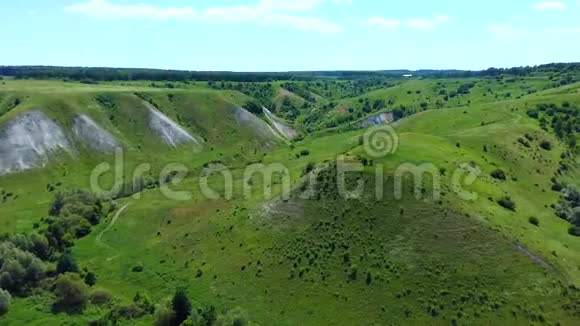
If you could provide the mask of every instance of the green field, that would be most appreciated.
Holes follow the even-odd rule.
[[[277,81],[269,83],[143,82],[103,82],[92,84],[52,80],[0,80],[0,130],[25,111],[40,110],[65,129],[78,114],[86,114],[118,140],[124,149],[123,181],[132,185],[134,169],[145,162],[151,166],[145,178],[156,181],[166,165],[178,163],[189,169],[184,177],[161,182],[133,195],[132,191],[111,199],[101,192],[103,207],[99,223],[90,226],[90,233],[71,239],[71,245],[46,257],[44,277],[13,293],[9,310],[0,317],[0,325],[81,325],[100,320],[101,324],[138,325],[159,324],[159,316],[178,288],[185,288],[196,309],[215,307],[219,323],[231,324],[227,317],[237,312],[247,324],[278,325],[522,324],[577,325],[580,321],[580,237],[572,235],[572,223],[558,217],[556,207],[564,194],[554,186],[580,187],[579,151],[577,146],[580,105],[580,83],[555,86],[555,76],[540,74],[526,77],[390,78],[361,86],[351,80]],[[77,144],[76,152],[55,154],[45,167],[0,176],[0,229],[6,242],[16,234],[43,233],[60,215],[46,219],[56,194],[75,189],[90,190],[90,174],[101,162],[115,163],[115,157]],[[68,251],[75,258],[81,274],[94,273],[98,282],[89,291],[104,289],[113,297],[104,304],[87,303],[77,312],[58,312],[52,307],[58,296],[54,290],[59,258]],[[145,102],[150,103],[190,133],[203,139],[203,149],[195,151],[186,145],[169,148],[150,130]],[[359,122],[383,112],[398,112],[401,118],[384,129],[398,145],[389,155],[372,156],[365,140],[369,130],[357,128]],[[239,108],[262,103],[301,134],[296,140],[287,140],[266,130],[265,118],[258,113],[250,120],[241,119]],[[209,200],[199,185],[208,165],[225,165],[232,174],[232,199],[225,200],[224,178],[215,173],[206,180],[222,196]],[[293,191],[284,199],[284,175],[276,174],[270,183],[258,173],[246,180],[244,173],[255,163],[283,166]],[[336,179],[341,175],[336,160],[364,166],[359,172],[348,172],[345,186],[351,190],[364,181],[360,198],[344,199]],[[436,171],[421,184],[401,172],[401,166],[430,166]],[[156,310],[131,314],[137,292],[149,298]],[[562,136],[547,120],[564,113],[572,128]],[[306,200],[300,195],[312,174],[317,181],[312,196]],[[182,191],[190,195],[179,200],[167,198],[167,191]],[[110,186],[115,176],[109,171],[100,182]],[[507,196],[514,205],[510,208],[497,203]],[[537,118],[529,113],[544,104]],[[466,181],[465,176],[479,171],[476,178]],[[272,194],[263,195],[264,185]],[[384,194],[376,197],[377,186]]]

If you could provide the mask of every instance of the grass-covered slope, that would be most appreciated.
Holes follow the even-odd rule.
[[[580,238],[568,234],[570,223],[556,216],[554,207],[561,195],[552,190],[553,179],[573,185],[578,179],[577,156],[569,157],[569,146],[527,113],[541,103],[580,107],[577,85],[533,93],[517,82],[478,79],[471,91],[435,110],[441,88],[454,89],[474,80],[400,81],[400,85],[368,92],[362,98],[401,104],[423,111],[421,103],[428,100],[427,110],[394,122],[399,147],[388,156],[373,157],[365,150],[364,131],[341,128],[306,135],[305,139],[287,145],[271,134],[263,119],[239,119],[239,107],[252,99],[238,92],[209,90],[197,85],[174,89],[161,89],[138,85],[77,85],[43,82],[7,81],[2,99],[18,97],[23,102],[0,117],[0,126],[27,109],[39,108],[66,129],[77,114],[87,114],[126,147],[126,172],[143,162],[153,165],[151,178],[168,162],[181,162],[192,169],[182,182],[168,186],[174,191],[188,191],[192,197],[172,201],[158,188],[146,190],[140,196],[117,199],[113,209],[90,234],[76,241],[72,251],[80,266],[96,274],[98,287],[110,290],[117,300],[107,306],[88,305],[82,314],[54,314],[49,310],[54,299],[49,289],[27,297],[15,297],[9,312],[0,319],[12,324],[82,323],[101,318],[118,305],[129,305],[138,291],[158,303],[169,300],[177,287],[186,287],[196,307],[215,305],[221,314],[238,307],[256,324],[513,324],[540,323],[570,325],[578,323],[578,285],[580,281]],[[4,232],[31,232],[46,214],[55,191],[88,186],[90,171],[99,162],[112,160],[111,156],[82,150],[73,157],[58,157],[46,168],[0,177],[0,188],[14,194],[0,205],[0,224]],[[206,144],[199,153],[186,147],[168,148],[148,129],[145,100]],[[410,178],[404,179],[402,198],[395,198],[394,178],[402,164],[432,164],[441,183],[441,197],[432,201],[431,178],[421,188],[422,199],[415,198]],[[282,164],[288,169],[294,190],[290,199],[280,199],[281,179],[274,178],[271,197],[262,196],[263,178],[255,176],[249,181],[242,178],[247,164],[255,162]],[[233,199],[209,200],[200,190],[199,179],[209,162],[220,162],[231,169],[233,177]],[[349,174],[347,186],[353,189],[358,181],[366,181],[362,199],[345,200],[338,195],[336,157],[367,164],[364,171]],[[315,195],[306,201],[298,196],[309,173],[318,173]],[[472,182],[453,179],[456,171],[470,172],[479,169],[482,173]],[[384,196],[376,199],[376,171],[382,171]],[[156,316],[148,315],[134,320],[122,320],[127,324],[152,324]],[[223,194],[223,179],[217,174],[209,178],[209,184]],[[538,91],[549,84],[549,80],[524,81]],[[365,106],[365,99],[341,98],[340,103]],[[498,204],[508,196],[515,205],[511,210]],[[511,86],[512,96],[494,96],[486,88],[498,94]],[[478,196],[466,199],[455,186],[458,181],[462,190]],[[560,170],[562,161],[571,162],[569,170]],[[244,196],[243,189],[252,186],[252,196]],[[545,141],[551,144],[549,150],[540,146]],[[332,119],[321,114],[322,124]],[[28,84],[28,92],[18,91]]]

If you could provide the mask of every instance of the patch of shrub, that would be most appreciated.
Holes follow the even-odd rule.
[[[169,304],[163,304],[158,306],[155,310],[155,325],[158,326],[171,326],[175,325],[175,313]]]
[[[113,325],[122,324],[120,321],[125,320],[132,320],[141,318],[149,313],[141,308],[139,305],[132,303],[133,304],[121,305],[117,306],[113,308],[107,316],[106,319],[112,321]],[[179,323],[174,325],[180,325]]]
[[[562,184],[557,183],[553,183],[551,187],[552,190],[556,192],[561,192],[563,189],[564,188]]]
[[[501,206],[509,210],[514,211],[516,210],[516,205],[514,201],[508,196],[507,196],[498,200],[497,203]]]
[[[529,218],[529,223],[536,226],[539,226],[540,223],[538,218],[534,216],[533,216]]]
[[[518,138],[518,142],[522,145],[527,148],[531,148],[531,147],[530,143],[523,138],[519,137],[521,138]]]
[[[307,149],[305,149],[301,151],[300,154],[302,156],[306,156],[310,155],[310,151]]]
[[[541,140],[540,147],[543,149],[549,151],[552,149],[552,145],[549,141],[545,140],[543,140],[542,142]]]
[[[8,312],[8,311],[10,307],[12,298],[9,292],[0,288],[0,316]]]
[[[558,204],[553,206],[555,210],[556,215],[572,224],[569,230],[568,229],[569,234],[576,236],[580,236],[580,192],[574,186],[570,186],[565,188],[562,192],[562,196]]]
[[[233,309],[229,311],[224,315],[218,316],[216,325],[223,325],[242,326],[249,325],[247,314],[244,310],[238,307]],[[194,322],[199,321],[205,322],[205,320],[199,320],[204,318],[201,316],[195,316],[198,318],[192,319],[193,325],[198,325]]]
[[[536,109],[531,109],[527,111],[527,115],[532,118],[534,119],[538,119],[539,117],[539,111]]]
[[[373,277],[371,272],[369,270],[366,275],[366,284],[370,286],[371,285],[373,281]]]
[[[112,294],[108,291],[104,289],[96,289],[91,293],[90,297],[90,301],[92,304],[99,305],[103,305],[109,303],[112,299],[113,298]]]
[[[504,171],[500,169],[495,169],[491,174],[492,177],[498,180],[506,181],[506,175]]]
[[[77,274],[69,273],[60,276],[54,283],[54,291],[57,300],[55,304],[59,308],[66,311],[72,311],[82,309],[89,302],[89,288]]]
[[[309,173],[314,170],[315,166],[316,165],[312,162],[309,162],[304,169],[304,171],[303,175],[307,175]]]

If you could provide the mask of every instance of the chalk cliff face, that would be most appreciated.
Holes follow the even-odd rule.
[[[78,141],[88,148],[105,153],[110,153],[115,151],[115,149],[121,147],[118,141],[107,131],[98,125],[89,117],[83,114],[77,116],[74,120],[72,129],[74,134]]]
[[[369,117],[362,121],[358,124],[359,128],[366,128],[371,127],[376,125],[387,124],[391,123],[391,122],[395,121],[393,114],[394,113],[388,112],[384,113],[383,113]]]
[[[51,155],[61,151],[71,152],[72,147],[61,127],[49,118],[42,111],[32,110],[21,114],[7,124],[0,128],[0,175],[17,172],[44,166],[48,161]]]
[[[201,149],[203,146],[203,140],[193,136],[171,119],[160,111],[158,110],[149,103],[145,102],[145,104],[149,111],[150,117],[149,126],[160,138],[167,146],[176,147],[187,144],[193,144],[196,149]]]
[[[240,125],[251,129],[255,132],[256,136],[260,137],[265,140],[278,141],[279,137],[274,129],[267,123],[263,120],[246,110],[240,107],[236,108],[234,113],[236,122]]]
[[[293,140],[294,139],[298,136],[298,132],[288,125],[280,121],[281,120],[270,111],[266,108],[262,107],[264,114],[270,123],[273,125],[277,132],[285,138],[289,140]]]

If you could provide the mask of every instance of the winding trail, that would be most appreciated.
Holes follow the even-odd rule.
[[[527,256],[533,261],[537,264],[543,267],[547,270],[561,277],[569,284],[573,284],[572,280],[568,276],[568,275],[562,272],[544,258],[532,252],[528,249],[522,245],[516,242],[514,246],[517,250]]]
[[[121,216],[124,211],[128,208],[130,204],[126,204],[119,208],[115,214],[107,227],[96,236],[95,242],[98,246],[112,250],[116,253],[119,251],[103,242],[102,238],[107,232],[111,230]],[[142,263],[142,266],[147,270],[153,274],[168,286],[173,286],[171,282],[166,279],[165,277],[148,266]],[[107,258],[107,263],[119,257],[121,254],[115,254],[117,255]]]
[[[102,241],[102,237],[112,228],[119,218],[124,211],[128,208],[129,204],[126,204],[119,209],[118,209],[113,218],[107,227],[96,236],[95,241],[95,242],[98,246],[114,250],[116,250],[110,246],[106,244]]]

